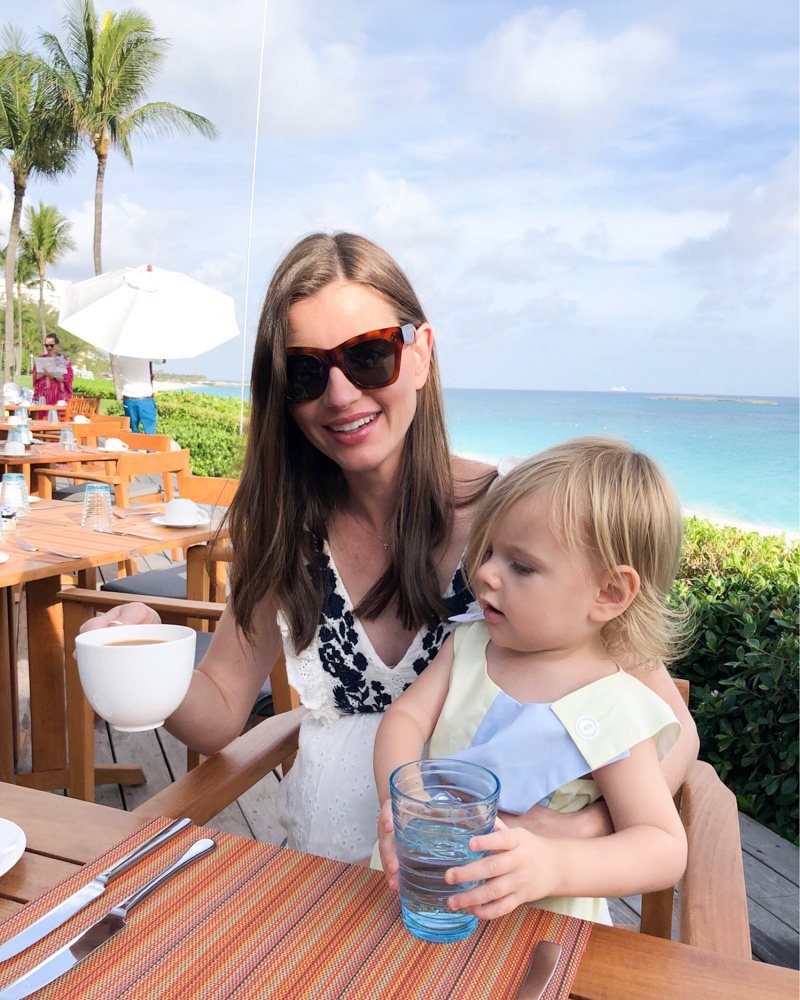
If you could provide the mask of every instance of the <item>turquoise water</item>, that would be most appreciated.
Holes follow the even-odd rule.
[[[638,393],[587,393],[450,389],[445,391],[448,422],[454,451],[495,461],[506,455],[527,455],[571,436],[594,433],[619,435],[653,456],[668,472],[687,511],[722,521],[778,531],[800,532],[798,505],[798,398],[757,397],[771,405],[759,405],[730,401],[657,399]],[[239,396],[236,387],[209,387],[207,391],[215,395]]]

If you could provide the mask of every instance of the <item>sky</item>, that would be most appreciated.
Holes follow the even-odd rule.
[[[788,396],[798,395],[798,14],[795,0],[660,0],[659,4],[612,0],[542,6],[503,0],[268,0],[247,306],[245,310],[250,204],[264,4],[257,0],[135,0],[173,45],[148,98],[170,101],[211,118],[222,134],[215,143],[199,137],[132,141],[134,168],[112,151],[106,172],[103,259],[106,270],[149,263],[191,275],[235,298],[248,380],[258,312],[275,265],[297,240],[314,231],[350,230],[368,236],[394,255],[414,285],[435,333],[444,382],[447,387],[658,392]],[[73,222],[77,247],[48,276],[77,282],[91,276],[95,156],[87,149],[73,175],[53,183],[31,178],[27,201],[54,204]],[[238,381],[243,370],[241,337],[194,360],[170,360],[167,370]],[[61,35],[64,2],[12,0],[2,11],[35,44],[40,28]],[[11,208],[10,173],[0,169],[0,241],[7,231]],[[98,10],[123,8],[99,1]]]

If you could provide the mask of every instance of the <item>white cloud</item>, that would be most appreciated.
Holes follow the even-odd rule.
[[[547,8],[535,8],[508,19],[491,32],[474,53],[468,77],[472,91],[500,107],[519,111],[528,116],[538,143],[545,147],[572,148],[611,133],[628,110],[646,101],[659,70],[669,62],[674,45],[664,33],[646,25],[633,26],[607,39],[589,33],[582,12],[572,9],[554,17]]]

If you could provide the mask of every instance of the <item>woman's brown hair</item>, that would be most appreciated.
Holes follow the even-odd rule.
[[[346,233],[310,235],[299,242],[280,263],[269,286],[260,317],[252,368],[249,434],[241,483],[228,514],[234,553],[231,575],[231,603],[236,622],[247,637],[252,631],[255,606],[265,597],[273,598],[286,618],[295,649],[304,650],[314,638],[323,602],[322,579],[312,537],[326,539],[328,518],[345,496],[345,481],[338,466],[309,443],[289,414],[286,402],[285,354],[291,306],[336,281],[351,281],[370,288],[394,306],[399,324],[411,323],[417,328],[427,320],[407,277],[387,253],[364,237]],[[389,524],[390,565],[354,611],[359,617],[374,618],[396,601],[397,615],[405,628],[436,625],[447,613],[431,552],[449,536],[454,508],[453,487],[440,381],[434,352],[426,384],[417,392],[417,409],[406,438],[393,515]]]

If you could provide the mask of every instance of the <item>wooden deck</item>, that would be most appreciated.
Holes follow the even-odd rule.
[[[748,899],[753,955],[755,959],[798,969],[798,848],[740,813],[740,824]],[[96,801],[115,808],[132,809],[186,771],[185,748],[163,728],[145,733],[121,733],[99,721],[95,726],[97,762],[132,762],[140,765],[146,776],[146,784],[136,787],[104,786],[97,789]],[[279,779],[271,775],[212,821],[209,827],[279,845],[285,834],[277,819],[276,802]],[[19,661],[22,730],[30,724],[27,709],[27,648],[25,634],[19,634]],[[611,912],[615,923],[638,924],[637,899],[611,900]],[[164,554],[140,560],[139,570],[169,565],[169,557]],[[105,579],[116,576],[116,567],[109,567],[100,574]],[[23,761],[23,770],[30,765]]]

